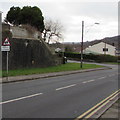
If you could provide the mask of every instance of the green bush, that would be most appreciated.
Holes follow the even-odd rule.
[[[118,57],[109,55],[98,55],[98,60],[97,58],[96,62],[117,62]]]
[[[102,55],[88,54],[83,54],[83,60],[85,61],[89,61],[102,62],[117,62],[119,58],[116,56],[106,55]],[[66,57],[71,58],[76,60],[76,59],[80,60],[80,58],[81,54],[77,53],[69,53],[71,52],[68,53],[66,52],[64,53]]]

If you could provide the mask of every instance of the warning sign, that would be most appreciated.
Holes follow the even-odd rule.
[[[9,39],[10,38],[6,38],[3,42],[2,46],[3,45],[4,46],[10,46],[11,45]]]

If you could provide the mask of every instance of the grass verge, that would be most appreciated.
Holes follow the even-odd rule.
[[[9,71],[9,75],[7,76],[17,76],[22,75],[37,74],[47,73],[58,72],[69,71],[76,70],[80,70],[81,68],[80,69],[80,64],[78,63],[66,63],[68,64],[63,64],[58,66],[43,68],[28,68],[30,69],[26,68],[28,69],[23,69],[11,70]],[[103,67],[103,66],[92,64],[83,64],[83,68],[81,69],[87,69],[98,68]],[[2,71],[2,76],[5,77],[6,75],[6,71]]]

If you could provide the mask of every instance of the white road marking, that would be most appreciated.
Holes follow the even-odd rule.
[[[97,79],[103,79],[107,77],[101,77]]]
[[[112,74],[110,75],[108,76],[110,77],[115,76],[117,74]]]
[[[114,75],[109,75],[109,77],[112,77]]]
[[[83,83],[87,83],[95,81],[96,80],[91,80],[82,82]]]
[[[73,84],[68,86],[57,88],[56,91],[68,88],[75,86],[77,85],[75,84]]]
[[[6,101],[2,102],[0,102],[0,104],[3,104],[13,102],[21,100],[28,98],[34,97],[37,96],[44,94],[42,93],[39,93],[31,95],[18,98]]]

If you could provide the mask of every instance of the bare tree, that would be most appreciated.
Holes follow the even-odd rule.
[[[62,37],[63,27],[62,25],[58,20],[54,21],[50,19],[48,20],[46,20],[45,23],[45,28],[43,32],[43,37],[44,41],[48,43],[49,44],[51,42],[56,42],[60,41],[61,38],[62,40],[63,35]]]

